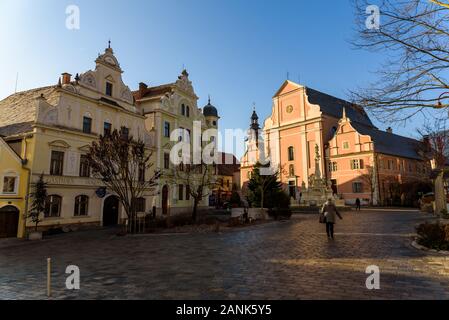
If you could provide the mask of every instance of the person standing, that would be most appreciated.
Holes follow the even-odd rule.
[[[356,202],[356,210],[359,211],[361,210],[361,200],[358,198],[357,197],[355,204]]]
[[[322,218],[321,216],[320,221],[326,224],[326,231],[328,238],[333,240],[334,238],[334,226],[336,223],[336,217],[338,216],[341,220],[343,219],[339,212],[338,211],[336,206],[334,203],[332,198],[329,198],[327,202],[323,205],[321,212]]]

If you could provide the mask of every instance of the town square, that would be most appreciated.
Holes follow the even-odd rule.
[[[427,219],[415,211],[366,210],[356,214],[350,213],[344,216],[345,222],[339,225],[335,243],[329,243],[314,216],[300,215],[290,221],[252,227],[247,230],[213,234],[169,234],[134,236],[126,239],[117,237],[109,230],[80,232],[53,238],[40,243],[1,243],[0,251],[3,258],[0,263],[0,269],[2,276],[1,299],[46,299],[46,258],[51,256],[54,264],[52,299],[125,299],[238,300],[323,299],[337,300],[344,299],[411,299],[449,299],[449,255],[445,255],[417,250],[411,246],[411,236],[414,232],[414,225]],[[67,276],[66,267],[73,264],[80,268],[80,290],[67,290],[65,284]],[[367,277],[366,268],[371,265],[377,265],[380,269],[380,290],[368,290],[365,285]]]
[[[260,3],[255,1],[138,1],[134,8],[122,1],[108,7],[106,1],[90,2],[83,0],[69,2],[4,0],[0,5],[0,31],[13,26],[10,33],[2,31],[2,64],[0,98],[0,300],[131,300],[212,301],[353,300],[448,300],[449,294],[449,82],[445,79],[449,61],[449,2],[432,0],[391,1],[344,0],[334,13],[325,13],[326,4],[302,0]],[[222,315],[272,315],[271,304],[223,305]],[[178,305],[178,315],[209,317],[220,310],[207,306],[185,304]]]

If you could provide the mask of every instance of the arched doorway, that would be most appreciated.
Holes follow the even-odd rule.
[[[6,206],[0,209],[0,238],[6,238],[17,237],[18,230],[19,216],[19,211],[16,207],[12,206]]]
[[[168,213],[168,203],[169,193],[169,189],[167,185],[165,185],[162,190],[162,207],[163,215],[167,215]]]
[[[110,196],[104,201],[103,212],[103,226],[114,226],[118,224],[119,214],[119,201],[118,197],[114,196]]]

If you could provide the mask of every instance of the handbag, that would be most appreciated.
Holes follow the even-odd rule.
[[[320,213],[319,222],[323,224],[324,224],[328,221],[325,220],[327,220],[325,215],[322,211],[322,213]]]

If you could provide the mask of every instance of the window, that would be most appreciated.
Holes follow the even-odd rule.
[[[186,129],[186,142],[190,143],[191,139],[190,141],[191,134],[191,130],[190,129]]]
[[[106,88],[105,92],[107,96],[111,96],[112,97],[113,88],[113,84],[109,82],[106,82]]]
[[[179,165],[179,170],[180,172],[184,172],[184,164],[182,161]]]
[[[169,122],[165,122],[164,125],[164,136],[168,138],[170,137],[170,124]]]
[[[351,160],[351,169],[354,170],[363,169],[364,165],[363,164],[363,160],[357,159],[353,160]]]
[[[391,160],[387,160],[387,169],[389,170],[393,170],[393,161]]]
[[[338,170],[338,166],[337,162],[330,162],[329,165],[329,172],[336,172]]]
[[[189,117],[190,117],[190,108],[188,105],[186,108],[186,116]]]
[[[88,214],[89,197],[85,195],[80,195],[75,198],[75,203],[74,216],[87,216]]]
[[[363,193],[363,184],[360,182],[354,182],[353,185],[353,193]]]
[[[184,185],[179,185],[178,188],[179,188],[178,193],[178,197],[179,201],[183,201],[184,199]]]
[[[120,132],[121,134],[122,139],[126,140],[129,139],[129,129],[126,127],[122,127]]]
[[[214,121],[212,122],[213,126],[217,126],[217,121]]]
[[[112,132],[112,124],[107,122],[104,122],[104,136],[110,135]]]
[[[61,208],[62,198],[59,196],[55,195],[51,195],[46,198],[45,204],[44,217],[48,218],[55,217],[60,217],[61,212]]]
[[[63,172],[64,152],[58,151],[52,151],[51,155],[50,174],[50,175],[59,176],[63,176]]]
[[[90,169],[87,156],[85,155],[81,155],[80,160],[80,174],[79,172],[80,177],[90,177]]]
[[[12,194],[16,193],[16,182],[17,178],[15,177],[10,176],[6,176],[4,177],[3,186],[3,193],[6,194]]]
[[[290,161],[294,161],[294,149],[293,147],[289,147],[288,150],[288,160]]]
[[[289,168],[289,175],[290,177],[294,177],[295,175],[295,170],[294,165],[290,165]]]
[[[89,134],[92,132],[92,119],[89,117],[83,117],[83,132]]]
[[[182,104],[181,107],[181,112],[182,116],[185,116],[186,114],[186,108],[184,104]]]
[[[190,185],[187,185],[186,188],[186,200],[189,201],[190,201],[191,193],[190,195],[191,190],[190,189]]]
[[[180,142],[184,140],[185,130],[184,128],[180,127],[179,130],[180,128],[179,133],[178,142]]]
[[[346,150],[350,149],[350,146],[348,141],[344,141],[343,144],[343,149]]]
[[[170,154],[168,153],[164,153],[164,169],[170,169]]]
[[[146,202],[145,198],[133,198],[132,201],[132,206],[136,213],[137,212],[145,212],[146,210]]]

